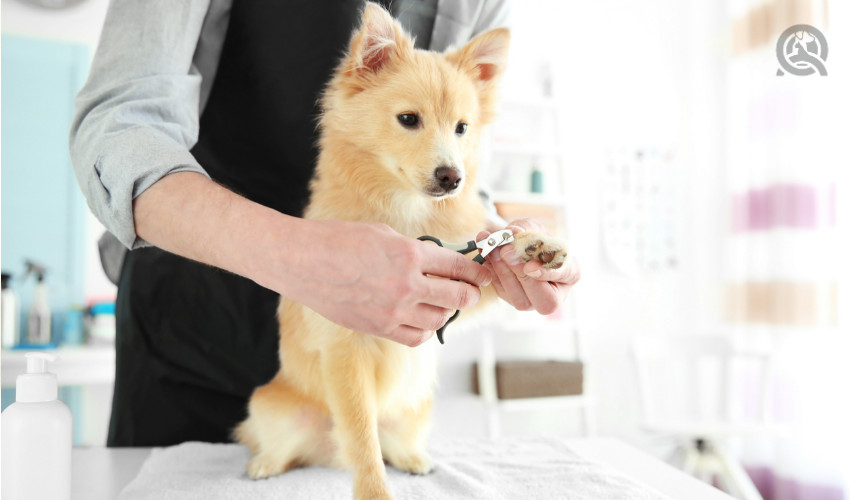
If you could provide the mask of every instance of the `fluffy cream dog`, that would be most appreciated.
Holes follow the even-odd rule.
[[[476,191],[477,158],[481,129],[493,119],[496,84],[505,67],[510,32],[499,28],[480,35],[459,50],[441,54],[414,49],[412,41],[386,11],[374,4],[367,4],[360,28],[353,34],[348,51],[327,88],[322,101],[320,153],[306,218],[381,222],[408,236],[433,235],[447,241],[466,241],[486,226],[486,212]],[[271,382],[257,389],[249,402],[249,416],[235,431],[236,439],[253,450],[247,473],[251,478],[265,478],[298,466],[317,465],[347,468],[354,473],[355,499],[391,499],[385,480],[384,463],[417,474],[425,474],[433,468],[425,447],[436,375],[434,340],[413,349],[391,341],[345,329],[297,303],[284,299],[279,307],[281,370]],[[537,258],[551,267],[560,267],[566,255],[564,247],[541,234],[520,233],[515,244],[526,259]]]

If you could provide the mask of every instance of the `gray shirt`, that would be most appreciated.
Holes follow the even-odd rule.
[[[132,200],[165,175],[186,170],[208,175],[189,151],[198,140],[199,120],[213,83],[226,32],[232,0],[113,0],[108,10],[104,27],[87,82],[76,98],[76,112],[70,136],[70,150],[76,176],[92,212],[125,247],[134,248],[148,245],[135,233]],[[489,29],[508,24],[509,0],[395,0],[392,11],[408,29],[421,35],[416,45],[439,51],[464,43],[474,36]]]

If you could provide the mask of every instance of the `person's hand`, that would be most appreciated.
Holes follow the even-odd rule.
[[[546,269],[540,262],[532,260],[526,263],[515,253],[513,245],[506,245],[495,250],[487,257],[485,266],[492,270],[494,287],[501,298],[519,310],[535,310],[543,314],[552,314],[564,302],[570,289],[580,280],[581,272],[577,260],[571,254],[564,265],[557,269]],[[525,231],[534,231],[549,234],[542,225],[532,219],[522,219],[511,222],[507,227],[515,234]],[[480,241],[490,233],[482,232],[476,238]]]
[[[278,290],[287,297],[305,305],[334,322],[351,329],[387,338],[409,346],[416,346],[428,340],[436,330],[443,326],[455,310],[475,305],[481,297],[480,288],[491,281],[490,271],[456,252],[425,242],[402,236],[383,224],[336,221],[314,221],[304,220],[296,235],[290,235],[297,243],[285,251],[298,253],[285,256],[286,266],[275,271],[265,269],[269,282],[263,285]]]

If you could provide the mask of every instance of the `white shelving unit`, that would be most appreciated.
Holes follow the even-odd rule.
[[[568,237],[569,223],[568,203],[564,195],[566,188],[563,171],[566,165],[564,150],[561,140],[559,118],[563,116],[561,103],[553,97],[503,99],[502,112],[494,127],[492,141],[487,152],[491,157],[488,183],[493,190],[492,197],[497,207],[507,207],[514,211],[528,209],[528,214],[499,213],[505,218],[526,215],[536,218],[536,213],[552,214],[546,222],[551,232]],[[577,395],[512,399],[499,399],[497,395],[496,362],[505,355],[499,353],[498,345],[507,338],[516,339],[518,334],[533,332],[554,339],[546,348],[534,346],[534,353],[524,352],[518,355],[531,361],[557,360],[582,361],[581,336],[574,291],[563,306],[558,319],[509,311],[505,308],[483,327],[482,347],[477,366],[480,396],[488,407],[488,427],[491,438],[501,435],[501,416],[503,412],[578,411],[581,421],[583,434],[588,437],[595,433],[592,396],[587,393],[587,367],[583,362],[583,382],[582,393]],[[542,192],[532,192],[532,172],[535,168],[539,170],[543,180]]]

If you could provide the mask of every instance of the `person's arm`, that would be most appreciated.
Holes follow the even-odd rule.
[[[455,310],[475,305],[480,297],[479,288],[492,280],[489,270],[452,251],[405,237],[382,224],[336,221],[313,221],[287,216],[237,195],[201,175],[194,173],[174,173],[163,178],[137,197],[134,203],[136,231],[141,238],[168,251],[236,273],[307,306],[336,323],[355,330],[380,336],[411,346],[421,344],[446,322]],[[427,274],[457,279],[461,281],[431,278]]]

